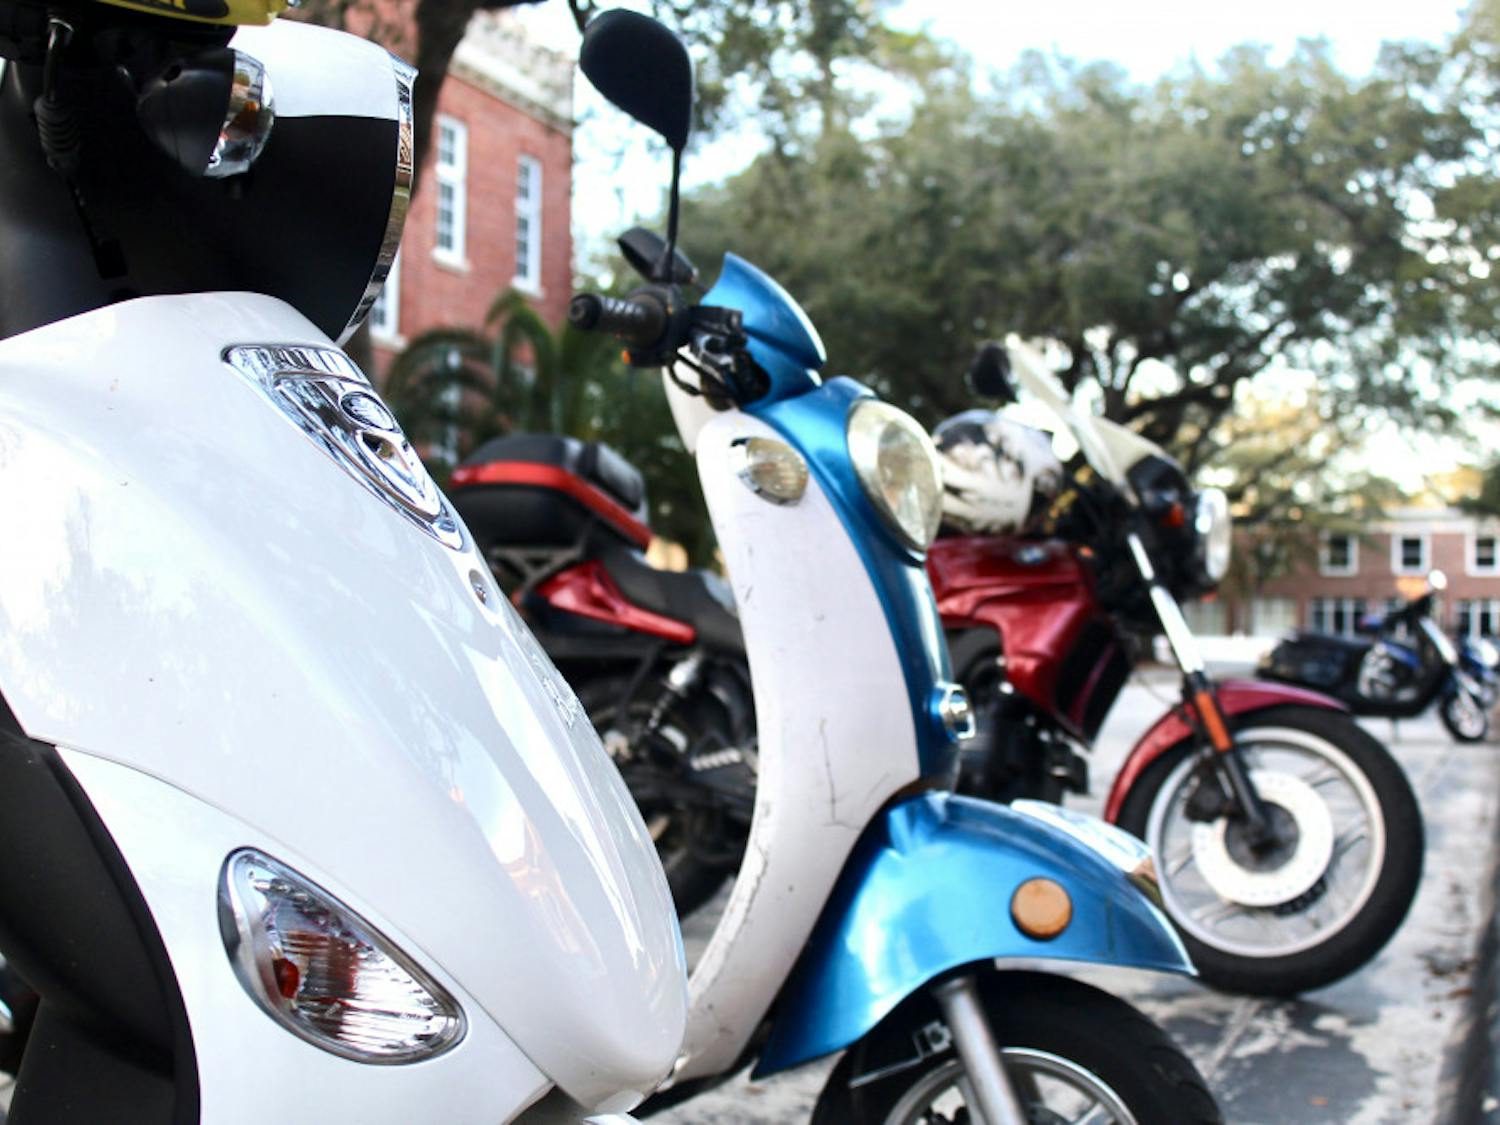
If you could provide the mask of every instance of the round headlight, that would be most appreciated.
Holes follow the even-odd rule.
[[[1221,489],[1207,488],[1198,492],[1193,526],[1197,536],[1196,556],[1202,576],[1209,585],[1217,585],[1227,572],[1232,550],[1232,522],[1227,497]]]
[[[936,536],[941,517],[942,492],[936,451],[927,433],[912,417],[895,407],[872,397],[857,401],[848,418],[848,450],[860,484],[874,506],[903,541],[912,548],[923,551]]]

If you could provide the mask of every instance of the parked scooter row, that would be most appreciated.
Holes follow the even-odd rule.
[[[572,692],[495,586],[484,558],[365,377],[337,347],[367,312],[393,259],[410,186],[410,72],[366,42],[304,25],[239,28],[275,14],[257,0],[182,19],[96,3],[2,0],[0,50],[11,61],[0,89],[0,516],[9,536],[0,558],[0,950],[41,998],[11,1104],[16,1122],[563,1121],[679,1100],[755,1061],[761,1074],[843,1050],[814,1115],[821,1122],[1218,1121],[1192,1063],[1121,1000],[1036,967],[1042,959],[1192,972],[1183,947],[1157,907],[1149,851],[1122,832],[1042,804],[1001,807],[946,791],[971,714],[949,666],[922,559],[941,505],[935,451],[916,423],[849,380],[819,381],[823,348],[799,307],[770,279],[733,255],[701,304],[687,301],[672,230],[632,298],[577,297],[573,322],[626,339],[634,363],[665,368],[675,417],[696,458],[734,583],[756,697],[759,781],[741,878],[689,988],[667,886],[643,822]],[[646,16],[610,11],[588,23],[580,65],[606,96],[664,136],[680,161],[691,110],[691,68],[681,43]]]
[[[1481,742],[1490,736],[1489,712],[1495,704],[1500,686],[1499,660],[1493,642],[1464,639],[1456,644],[1444,633],[1434,617],[1435,598],[1448,587],[1445,573],[1436,569],[1428,575],[1426,591],[1385,614],[1358,623],[1365,640],[1312,631],[1296,631],[1284,638],[1261,659],[1257,672],[1263,679],[1309,687],[1338,699],[1356,714],[1393,718],[1413,718],[1435,706],[1442,722],[1456,741]]]
[[[1054,802],[1087,789],[1088,766],[1077,750],[1091,744],[1150,637],[1164,632],[1182,673],[1182,702],[1143,733],[1111,787],[1104,815],[1147,841],[1157,855],[1165,906],[1207,981],[1257,994],[1289,994],[1328,984],[1367,963],[1395,932],[1414,898],[1422,867],[1423,829],[1416,799],[1398,763],[1333,698],[1276,684],[1210,680],[1177,600],[1213,589],[1228,566],[1229,518],[1222,493],[1194,490],[1159,447],[1075,408],[1034,352],[1020,344],[984,352],[970,377],[987,396],[1014,398],[1012,375],[1069,428],[1083,455],[1083,472],[1068,475],[1045,437],[985,410],[960,416],[938,429],[945,464],[947,536],[931,544],[926,560],[957,678],[972,698],[981,731],[964,754],[959,790],[995,800],[1034,798]],[[640,477],[608,449],[530,436],[491,442],[454,475],[454,495],[501,580],[580,691],[652,827],[681,913],[698,908],[734,871],[747,841],[757,782],[766,780],[733,604],[708,572],[662,573],[638,553],[649,539]]]

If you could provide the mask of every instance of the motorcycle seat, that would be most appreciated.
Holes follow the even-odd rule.
[[[659,569],[650,565],[638,551],[617,548],[605,550],[599,557],[607,572],[628,600],[639,607],[692,625],[700,643],[719,650],[742,654],[744,650],[743,638],[730,584],[719,575],[700,569],[677,572]]]
[[[477,465],[492,462],[528,462],[556,467],[594,484],[639,518],[644,518],[646,491],[642,474],[620,454],[604,443],[550,434],[512,434],[493,439],[478,447],[464,460],[463,465]]]

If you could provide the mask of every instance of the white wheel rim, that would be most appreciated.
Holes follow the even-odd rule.
[[[1038,1110],[1048,1111],[1058,1120],[1099,1125],[1139,1125],[1120,1096],[1101,1077],[1063,1056],[1032,1048],[1002,1048],[1005,1070],[1033,1121]],[[917,1125],[933,1119],[927,1115],[973,1105],[962,1063],[954,1058],[923,1076],[893,1107],[882,1125]]]
[[[1148,818],[1145,838],[1155,853],[1164,904],[1174,923],[1198,942],[1229,954],[1260,959],[1292,955],[1316,947],[1344,929],[1367,905],[1378,882],[1387,848],[1385,821],[1372,784],[1343,751],[1327,740],[1304,730],[1277,726],[1246,729],[1235,738],[1259,788],[1263,774],[1272,779],[1264,797],[1285,799],[1291,818],[1314,835],[1305,848],[1301,839],[1286,865],[1268,873],[1249,870],[1235,860],[1225,842],[1221,854],[1212,841],[1227,841],[1228,825],[1222,820],[1206,824],[1187,820],[1184,808],[1195,759],[1191,754],[1174,768],[1159,791]],[[1310,813],[1309,794],[1321,808],[1321,814]],[[1325,843],[1320,839],[1325,818],[1329,834]],[[1199,866],[1202,857],[1210,859],[1208,869]],[[1304,903],[1298,900],[1321,888]],[[1284,866],[1297,865],[1281,877]]]
[[[1462,737],[1473,739],[1477,739],[1483,735],[1487,721],[1485,713],[1476,700],[1463,691],[1458,691],[1447,703],[1450,719]]]

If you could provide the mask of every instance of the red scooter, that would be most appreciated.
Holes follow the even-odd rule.
[[[1086,750],[1152,638],[1163,633],[1181,673],[1182,700],[1141,736],[1111,785],[1103,816],[1143,838],[1155,852],[1165,905],[1206,981],[1238,991],[1282,996],[1327,984],[1366,964],[1395,932],[1413,899],[1421,871],[1424,830],[1415,797],[1399,764],[1338,702],[1304,689],[1261,681],[1211,680],[1179,603],[1213,589],[1227,568],[1230,540],[1228,505],[1219,490],[1193,491],[1181,469],[1159,448],[1121,427],[1078,411],[1034,350],[1015,344],[985,352],[970,375],[981,394],[1013,398],[1012,377],[1063,419],[1079,447],[1084,468],[1068,480],[1056,458],[1047,538],[993,531],[939,539],[929,551],[928,569],[949,639],[956,677],[968,688],[982,727],[963,765],[965,791],[995,799],[1030,797],[1056,801],[1087,788]],[[986,526],[985,507],[1013,513],[1035,507],[1029,485],[1042,475],[996,420],[988,443],[974,434],[992,415],[972,411],[937,431],[952,508],[969,531]]]

